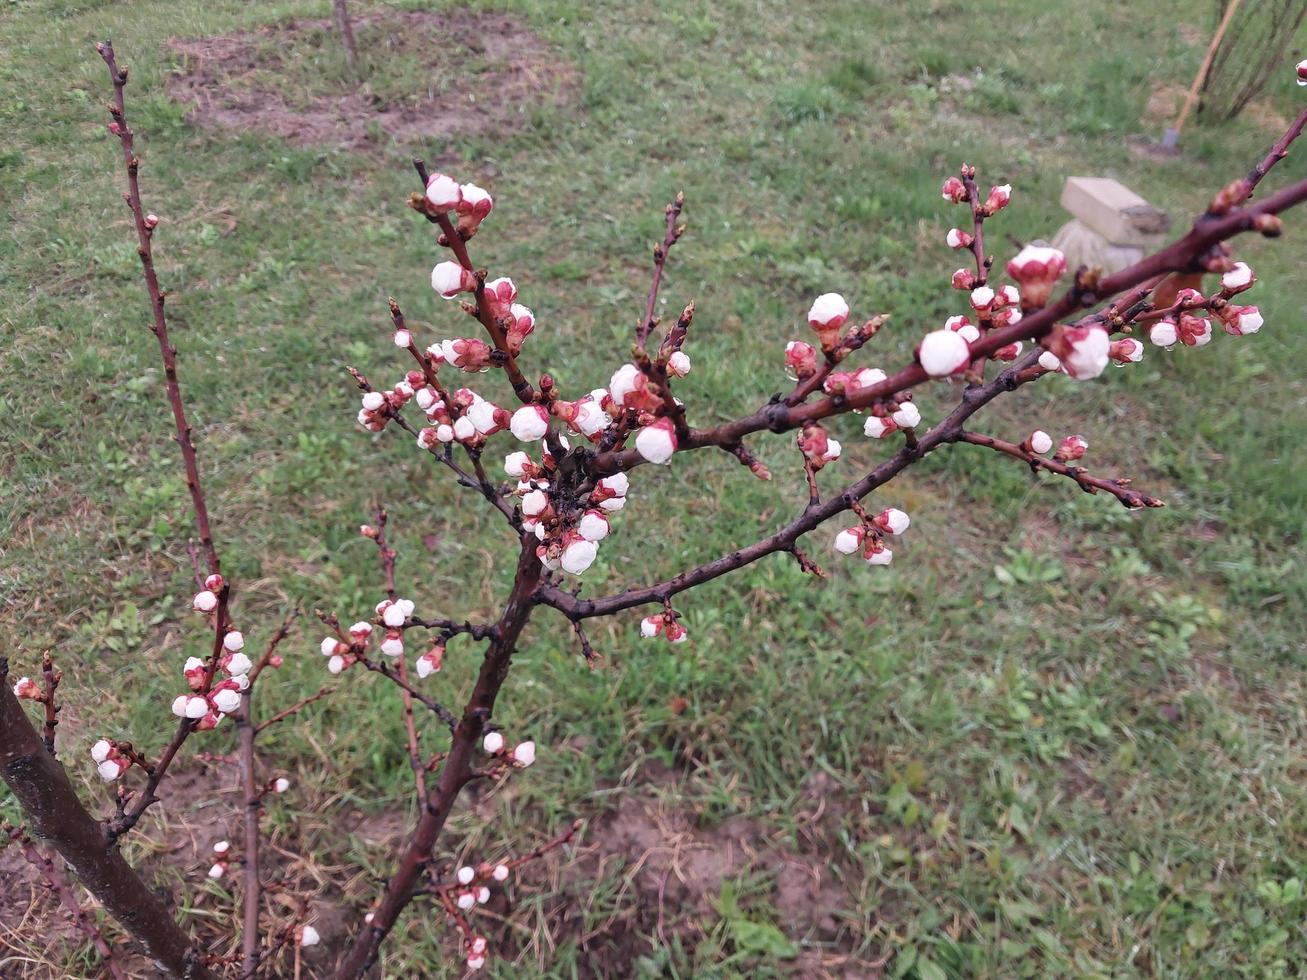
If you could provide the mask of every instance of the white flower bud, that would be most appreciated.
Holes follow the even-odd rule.
[[[466,442],[472,439],[478,434],[474,423],[465,415],[460,417],[453,423],[453,436],[461,442]]]
[[[521,505],[523,514],[528,517],[536,517],[543,513],[549,506],[549,498],[545,492],[537,488],[528,492],[523,496]]]
[[[967,342],[959,332],[943,329],[928,333],[922,340],[917,357],[926,373],[933,377],[945,377],[966,367],[970,360],[970,354]]]
[[[529,455],[523,451],[516,451],[505,456],[504,464],[504,468],[508,476],[519,479],[521,479],[525,474],[527,464],[531,462]]]
[[[902,510],[895,508],[888,508],[878,516],[878,522],[883,529],[892,535],[902,535],[911,524],[909,516]]]
[[[901,402],[892,415],[892,420],[899,428],[914,428],[922,422],[920,412],[915,403],[910,401]]]
[[[536,755],[536,747],[534,741],[526,741],[518,744],[513,750],[512,755],[513,762],[522,767],[528,767],[534,763]]]
[[[1062,367],[1061,359],[1055,354],[1050,351],[1042,351],[1038,359],[1038,365],[1048,371],[1060,371]]]
[[[365,392],[361,400],[363,409],[369,412],[375,412],[380,410],[386,403],[385,397],[381,392],[375,391]]]
[[[222,863],[214,863],[208,871],[207,876],[211,879],[217,880],[223,877],[226,871],[226,865]]]
[[[866,559],[867,563],[871,565],[889,565],[892,560],[892,551],[887,548],[883,548],[875,552]]]
[[[490,891],[487,886],[481,885],[475,892],[476,901],[480,904],[484,904],[489,901],[490,895]]]
[[[691,371],[691,362],[689,357],[683,351],[675,351],[669,356],[667,364],[668,373],[677,377],[684,377]]]
[[[386,607],[382,615],[383,622],[387,627],[396,628],[402,627],[408,619],[403,607],[394,602]]]
[[[470,890],[458,892],[456,900],[457,907],[463,911],[469,911],[476,905],[475,893]]]
[[[171,712],[176,716],[180,718],[186,717],[187,707],[190,700],[190,695],[180,695],[171,703]]]
[[[808,312],[807,317],[810,324],[828,327],[835,327],[842,326],[847,319],[850,309],[843,296],[838,293],[831,292],[822,294],[815,299]]]
[[[112,750],[112,745],[107,739],[101,739],[93,744],[90,754],[93,760],[97,763],[104,762],[109,756]]]
[[[598,482],[598,485],[620,497],[625,496],[629,489],[629,476],[624,472],[619,472],[612,475],[604,477]]]
[[[579,575],[585,572],[593,563],[597,555],[598,547],[597,543],[583,538],[579,538],[570,542],[563,550],[560,561],[563,570],[571,574]]]
[[[339,655],[333,655],[328,659],[327,668],[332,675],[340,674],[345,669],[346,665],[345,658]]]
[[[495,866],[492,873],[492,878],[498,882],[503,882],[509,877],[510,871],[507,865],[502,863]]]
[[[394,633],[388,633],[380,646],[380,650],[383,655],[393,657],[397,657],[402,655],[404,651],[404,644],[401,636]]]
[[[837,534],[834,545],[835,550],[843,554],[852,554],[858,550],[861,545],[862,535],[855,529],[844,529]]]
[[[1039,455],[1043,455],[1050,451],[1052,447],[1052,438],[1048,433],[1042,430],[1035,430],[1029,437],[1029,445],[1032,452]]]
[[[214,707],[223,714],[229,714],[237,710],[241,703],[241,694],[235,690],[225,688],[216,692],[212,697]]]
[[[308,947],[316,945],[320,942],[320,936],[317,929],[310,925],[304,925],[301,930],[300,947]]]
[[[1238,262],[1233,268],[1222,276],[1221,283],[1226,290],[1236,291],[1244,289],[1252,284],[1254,277],[1253,271],[1246,263]]]
[[[635,442],[636,451],[647,461],[656,464],[667,464],[677,449],[677,440],[672,422],[664,418],[642,428],[637,434]]]
[[[187,696],[184,708],[184,714],[187,719],[196,720],[203,718],[208,712],[208,705],[206,699],[201,696]],[[240,695],[236,695],[238,699]]]
[[[434,267],[431,274],[431,284],[433,289],[438,292],[445,298],[452,298],[461,291],[475,289],[475,279],[458,262],[450,261],[444,261]],[[446,351],[445,360],[453,360]]]
[[[882,438],[895,429],[896,425],[890,420],[875,416],[869,416],[864,423],[864,435],[870,438],[878,439]]]
[[[277,777],[273,783],[273,791],[279,794],[287,792],[289,789],[291,784],[289,779],[285,777]]]
[[[586,541],[597,542],[602,540],[610,533],[610,526],[608,520],[597,510],[587,510],[583,515],[577,526],[577,531]]]
[[[625,397],[636,388],[641,375],[638,367],[630,363],[622,365],[613,375],[610,380],[609,390],[613,403],[619,406],[623,405]]]
[[[252,663],[248,657],[242,653],[237,653],[230,656],[227,660],[225,668],[230,676],[242,676],[247,675],[252,668]]]
[[[432,173],[428,179],[426,191],[426,199],[431,206],[437,209],[446,211],[455,207],[463,200],[462,189],[456,180],[444,174]]]
[[[485,752],[492,755],[497,754],[504,748],[504,736],[499,732],[493,731],[486,734],[483,739],[483,748]]]
[[[513,435],[521,441],[527,442],[543,438],[548,430],[548,415],[543,407],[536,405],[527,405],[517,410],[512,416],[510,423],[510,429]]]
[[[214,843],[212,847],[213,853],[220,856],[227,854],[230,849],[230,842],[226,840],[221,840]]]
[[[213,611],[217,607],[218,601],[218,597],[213,591],[207,590],[203,590],[196,594],[193,599],[193,607],[197,612],[206,613]]]
[[[470,866],[462,866],[457,871],[456,876],[459,883],[463,885],[468,885],[476,878],[476,871]]]

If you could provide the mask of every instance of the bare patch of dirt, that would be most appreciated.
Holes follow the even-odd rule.
[[[568,104],[579,90],[580,71],[553,55],[545,42],[508,15],[457,11],[383,11],[354,18],[360,48],[384,72],[383,60],[407,58],[412,79],[402,94],[383,95],[342,75],[334,78],[320,66],[336,55],[323,53],[326,46],[336,44],[329,19],[293,19],[252,31],[199,39],[173,39],[167,46],[179,59],[178,69],[166,86],[171,99],[191,105],[190,121],[205,128],[267,132],[300,146],[339,146],[362,151],[393,142],[416,150],[458,133],[502,133],[518,127],[540,106]]]

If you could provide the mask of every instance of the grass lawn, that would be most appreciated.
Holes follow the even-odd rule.
[[[1182,156],[1161,162],[1131,151],[1128,139],[1161,135],[1144,110],[1157,84],[1187,84],[1203,53],[1213,4],[1005,0],[678,0],[665,4],[523,0],[463,4],[458,13],[505,12],[540,39],[532,57],[556,66],[557,95],[498,107],[494,131],[340,148],[196,126],[164,89],[184,60],[169,44],[330,13],[327,2],[19,0],[0,14],[0,414],[0,646],[23,673],[51,646],[67,676],[65,757],[105,807],[86,749],[102,733],[154,750],[167,740],[182,661],[206,642],[188,614],[190,520],[106,115],[107,75],[91,44],[107,35],[128,64],[146,202],[163,220],[155,239],[224,565],[239,588],[236,621],[257,644],[292,606],[305,610],[278,681],[288,703],[324,682],[313,608],[359,618],[382,596],[373,547],[356,532],[376,500],[389,506],[402,591],[427,615],[489,617],[512,577],[514,548],[498,519],[394,430],[375,438],[354,426],[357,399],[343,365],[392,383],[404,368],[385,331],[387,295],[399,299],[423,344],[465,330],[464,318],[427,284],[439,250],[404,198],[417,186],[408,158],[419,154],[491,189],[497,207],[473,245],[474,260],[514,279],[540,321],[524,359],[574,392],[606,383],[639,319],[664,203],[683,188],[690,231],[673,253],[662,294],[669,310],[698,301],[683,396],[697,425],[742,413],[785,386],[780,356],[814,294],[838,288],[860,315],[894,314],[859,364],[900,366],[923,332],[957,310],[939,181],[965,159],[1016,193],[990,232],[1001,266],[1015,239],[1052,235],[1067,174],[1113,175],[1184,221],[1261,155],[1305,95],[1285,81],[1233,126],[1186,130]],[[575,852],[555,856],[512,889],[511,923],[482,919],[495,941],[489,976],[1297,977],[1307,973],[1307,711],[1303,687],[1307,482],[1304,216],[1293,212],[1280,242],[1240,240],[1268,324],[1258,336],[1161,353],[1085,386],[1054,377],[998,402],[977,427],[1019,441],[1032,427],[1087,436],[1095,472],[1130,475],[1169,507],[1136,514],[970,446],[943,450],[873,500],[911,513],[914,525],[888,570],[835,561],[824,531],[808,544],[834,575],[814,585],[788,560],[770,559],[680,600],[693,642],[640,644],[635,612],[591,629],[605,667],[587,670],[565,621],[543,608],[532,621],[496,720],[542,745],[536,767],[459,809],[444,843],[480,858],[528,850],[578,815],[588,821]],[[395,689],[352,674],[343,689],[279,732],[273,764],[296,782],[268,813],[288,873],[309,884],[328,949],[362,916],[410,815],[411,789]],[[776,478],[762,485],[722,453],[632,478],[631,501],[585,582],[587,596],[654,580],[771,532],[807,499],[790,437],[754,440]],[[131,848],[162,875],[200,881],[211,841],[237,832],[231,770],[194,761],[179,776],[187,804],[166,804]],[[426,70],[421,49],[443,45],[468,74],[486,67],[440,32],[389,41],[365,23],[359,33],[373,94],[390,103],[460,86],[459,72]],[[344,83],[343,59],[329,34],[308,27],[255,80],[300,106]],[[459,976],[456,942],[437,911],[415,904],[384,953],[385,976]],[[846,417],[831,427],[846,449],[831,488],[889,452]],[[456,640],[432,694],[460,705],[479,661],[478,645]],[[223,929],[233,905],[223,883],[207,883],[184,911],[198,928]],[[72,940],[41,952],[50,974],[81,975],[93,959]],[[38,975],[30,923],[0,974]],[[192,741],[217,756],[234,749],[231,728]],[[941,385],[920,396],[927,422],[949,403]],[[498,377],[478,387],[510,404]],[[1302,177],[1301,149],[1283,169]]]

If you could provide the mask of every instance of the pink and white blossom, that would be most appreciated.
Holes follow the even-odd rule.
[[[656,464],[667,464],[677,449],[677,438],[674,424],[669,418],[661,418],[640,430],[636,435],[635,444],[636,451],[647,461]]]
[[[933,377],[944,377],[965,369],[970,362],[970,351],[968,343],[957,331],[946,329],[929,332],[922,340],[917,353],[918,359],[926,373]]]
[[[513,413],[510,424],[510,430],[514,436],[521,441],[534,441],[545,436],[549,426],[549,419],[547,411],[540,405],[526,405]]]
[[[438,173],[433,173],[428,176],[425,195],[427,201],[433,208],[446,211],[455,208],[463,199],[461,187],[455,179],[446,175]]]

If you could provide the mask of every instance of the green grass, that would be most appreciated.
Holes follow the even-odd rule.
[[[492,190],[497,209],[473,244],[476,261],[513,277],[540,319],[525,359],[573,392],[606,382],[639,316],[663,203],[684,188],[690,231],[672,257],[663,293],[669,310],[698,301],[683,396],[697,425],[746,411],[783,385],[779,353],[815,292],[840,287],[859,314],[894,313],[863,363],[898,365],[924,330],[954,309],[939,180],[965,159],[1017,191],[995,230],[1024,239],[1054,231],[1061,180],[1073,172],[1113,175],[1182,219],[1259,156],[1276,134],[1248,119],[1222,130],[1188,129],[1182,158],[1158,163],[1130,153],[1126,137],[1159,135],[1140,115],[1154,82],[1187,83],[1202,53],[1175,31],[1190,3],[835,2],[610,2],[587,14],[556,0],[469,5],[512,12],[582,74],[576,103],[534,113],[516,133],[356,154],[194,129],[163,91],[174,62],[163,43],[327,13],[327,3],[13,3],[0,22],[0,208],[0,408],[6,419],[0,495],[3,648],[23,671],[51,645],[68,677],[68,755],[87,777],[85,747],[101,731],[158,747],[182,660],[205,642],[187,615],[189,517],[120,189],[118,149],[104,131],[105,72],[91,44],[107,34],[133,70],[130,94],[148,206],[163,217],[156,241],[225,568],[240,587],[237,620],[256,643],[291,605],[358,616],[379,598],[375,555],[355,529],[376,499],[390,507],[402,589],[429,615],[490,616],[512,576],[512,544],[499,525],[394,431],[375,439],[357,430],[346,362],[381,380],[401,372],[385,331],[385,296],[395,295],[427,341],[464,328],[425,282],[438,250],[403,200],[415,188],[408,155],[457,155],[455,172]],[[520,961],[493,959],[493,976],[580,976],[623,929],[644,944],[629,970],[651,976],[783,975],[823,953],[913,978],[1046,976],[1291,977],[1307,972],[1303,684],[1307,465],[1301,428],[1307,276],[1300,217],[1291,214],[1280,242],[1240,241],[1268,324],[1258,336],[1162,355],[1083,387],[1061,378],[1027,388],[989,412],[985,427],[1001,435],[1084,432],[1096,470],[1131,475],[1170,506],[1136,515],[967,446],[937,454],[875,500],[909,510],[914,523],[890,570],[822,560],[835,574],[816,586],[790,563],[770,560],[681,600],[694,641],[675,648],[638,643],[635,613],[593,628],[606,668],[587,672],[565,623],[543,610],[530,627],[497,719],[542,743],[541,763],[452,824],[477,856],[527,849],[577,814],[599,826],[623,798],[646,799],[640,773],[671,767],[668,797],[704,833],[741,814],[824,872],[839,897],[833,938],[805,933],[779,912],[765,867],[734,874],[707,910],[691,909],[664,946],[618,862],[563,864],[555,883],[517,892]],[[631,502],[585,583],[587,595],[652,580],[767,533],[801,505],[802,480],[789,439],[755,440],[777,479],[767,486],[715,456],[634,477]],[[342,815],[406,807],[410,781],[393,690],[354,682],[276,740],[297,787],[270,817],[321,866],[359,861],[384,875],[384,853],[344,832]],[[453,937],[424,909],[386,951],[386,975],[443,975]],[[322,682],[314,627],[296,632],[281,678],[288,701]],[[329,45],[280,51],[293,91],[344,75]],[[431,690],[454,704],[469,687],[477,650],[459,641]],[[848,418],[833,424],[849,475],[883,455]],[[360,916],[371,888],[326,876],[316,901]],[[374,92],[401,93],[417,64],[370,57]],[[1287,116],[1303,93],[1281,84],[1266,102]],[[811,820],[814,770],[832,805]],[[941,390],[921,398],[928,421],[947,403]],[[230,752],[232,733],[218,731],[205,747]],[[220,917],[227,906],[213,891],[201,912]]]

